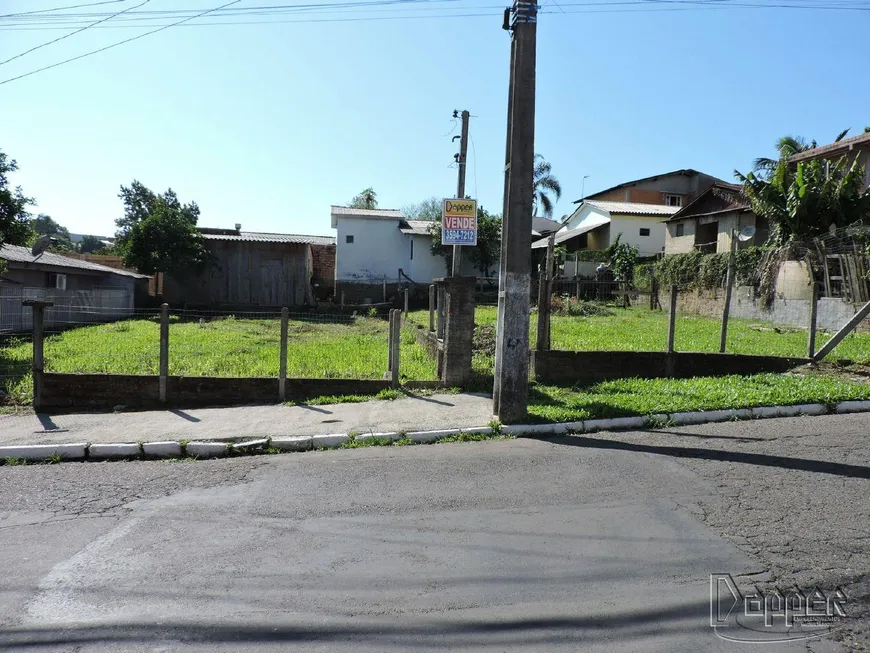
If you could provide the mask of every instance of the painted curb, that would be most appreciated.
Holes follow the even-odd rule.
[[[348,442],[350,439],[349,435],[345,434],[328,434],[326,435],[318,435],[312,436],[312,446],[314,449],[323,448],[337,448]]]
[[[180,442],[176,441],[161,441],[157,442],[144,443],[142,446],[143,452],[146,456],[150,456],[164,458],[177,458],[182,456],[182,448]]]
[[[351,440],[350,434],[324,434],[311,436],[286,436],[245,441],[233,444],[216,441],[193,441],[184,446],[178,441],[147,442],[141,445],[133,443],[84,443],[13,445],[0,445],[0,461],[9,458],[43,462],[58,454],[62,461],[84,460],[88,458],[99,460],[115,460],[137,458],[177,458],[182,456],[185,449],[189,455],[201,458],[211,458],[228,455],[231,449],[243,454],[263,453],[268,448],[291,452],[338,448]],[[547,424],[510,425],[502,426],[498,433],[520,437],[532,437],[536,435],[558,435],[606,430],[631,430],[656,428],[656,423],[680,425],[713,423],[741,419],[791,417],[803,415],[816,416],[832,413],[844,414],[870,412],[870,401],[841,401],[832,411],[823,403],[702,411],[691,411],[663,414]],[[406,438],[418,444],[431,443],[463,433],[473,435],[498,435],[490,426],[408,432],[373,432],[355,435],[358,440],[387,440],[394,441]]]
[[[89,443],[72,443],[70,444],[17,445],[0,446],[0,459],[11,458],[21,459],[29,461],[42,461],[47,460],[54,456],[60,456],[62,460],[84,460]]]
[[[200,458],[211,458],[224,457],[229,455],[229,448],[227,443],[210,441],[194,441],[187,444],[185,448],[188,456]]]
[[[670,414],[669,420],[675,425],[690,425],[723,422],[742,419],[749,419],[752,415],[751,409],[722,409],[724,410],[694,411]]]
[[[91,444],[88,448],[88,458],[105,460],[137,458],[141,453],[139,444],[135,443],[107,443],[99,444]]]
[[[270,438],[262,438],[260,439],[252,440],[235,443],[232,446],[233,451],[240,453],[251,453],[264,450],[269,447]]]
[[[392,442],[402,438],[398,432],[369,432],[355,435],[354,440],[364,442],[372,440],[379,441],[387,441]]]
[[[271,445],[274,448],[283,451],[296,452],[312,450],[312,436],[287,436],[285,437],[272,438]]]
[[[835,410],[836,414],[845,414],[863,412],[870,412],[870,401],[844,401],[837,404]]]

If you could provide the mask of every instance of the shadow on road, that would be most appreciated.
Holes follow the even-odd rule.
[[[741,463],[763,466],[822,473],[846,477],[870,479],[870,467],[808,459],[752,453],[691,447],[652,445],[630,442],[626,442],[578,436],[563,437],[557,436],[541,436],[537,439],[565,446],[569,446],[651,453],[675,457]]]
[[[706,601],[667,607],[656,607],[615,613],[561,617],[504,618],[474,621],[426,621],[415,625],[418,615],[405,615],[400,623],[360,623],[304,625],[283,625],[269,623],[229,626],[224,623],[130,623],[89,626],[60,625],[48,628],[20,628],[0,630],[0,648],[21,647],[31,649],[62,646],[74,647],[92,644],[120,645],[138,642],[143,643],[168,640],[175,642],[219,645],[232,643],[265,644],[280,642],[332,642],[353,646],[352,642],[381,643],[392,648],[431,650],[434,645],[440,648],[468,645],[540,645],[640,639],[680,633],[701,635],[710,605]]]

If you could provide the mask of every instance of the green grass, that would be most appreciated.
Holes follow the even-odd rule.
[[[533,387],[530,394],[529,414],[532,421],[545,422],[562,422],[597,418],[646,415],[697,410],[708,410],[808,403],[832,404],[840,401],[870,399],[870,384],[844,380],[819,374],[800,375],[792,374],[759,374],[748,376],[702,377],[690,379],[624,379],[607,381],[580,388],[538,385]]]
[[[626,309],[611,307],[615,315],[604,317],[573,317],[553,316],[551,323],[551,345],[553,349],[583,351],[602,350],[635,351],[662,351],[666,348],[668,316],[666,312],[637,307]],[[729,323],[726,353],[759,354],[794,357],[806,357],[806,330],[783,327],[777,333],[771,324],[750,320],[732,318]],[[675,346],[678,351],[718,352],[721,321],[713,318],[678,315],[675,334]],[[848,359],[860,364],[870,363],[870,333],[852,333],[829,355],[829,359]],[[494,325],[496,321],[496,307],[477,307],[475,318],[476,325]],[[492,370],[492,356],[476,355],[474,364],[477,371]],[[428,325],[428,311],[418,311],[411,314],[410,319],[418,324]],[[531,346],[535,346],[537,316],[533,314],[530,326]],[[818,349],[828,340],[831,334],[819,332],[817,342]]]

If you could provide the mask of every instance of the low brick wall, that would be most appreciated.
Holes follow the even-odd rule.
[[[554,350],[532,353],[532,366],[536,380],[547,383],[587,383],[620,378],[686,378],[698,376],[721,376],[733,374],[751,374],[765,372],[781,373],[803,364],[810,363],[809,359],[732,354],[677,352],[670,354],[663,352],[597,351],[583,352]]]
[[[111,410],[118,405],[129,409],[144,409],[165,407],[191,407],[222,406],[278,403],[278,378],[226,378],[169,376],[167,387],[167,404],[160,404],[158,396],[158,376],[93,374],[63,374],[45,373],[41,410],[56,412],[90,410]],[[391,386],[388,380],[310,379],[286,379],[286,399],[303,401],[312,397],[328,395],[374,394]],[[438,388],[441,383],[433,381],[414,381],[404,384],[407,389]]]

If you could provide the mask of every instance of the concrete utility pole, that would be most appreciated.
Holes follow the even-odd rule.
[[[465,199],[465,184],[468,140],[468,134],[470,114],[466,109],[461,112],[461,122],[460,151],[456,159],[458,167],[457,199]],[[454,245],[452,259],[452,276],[456,277],[461,276],[461,260],[462,246]]]
[[[506,10],[504,28],[512,31],[505,181],[498,305],[494,397],[494,415],[503,423],[515,423],[526,417],[528,403],[531,242],[533,191],[537,6],[534,2],[515,0],[513,8]]]

